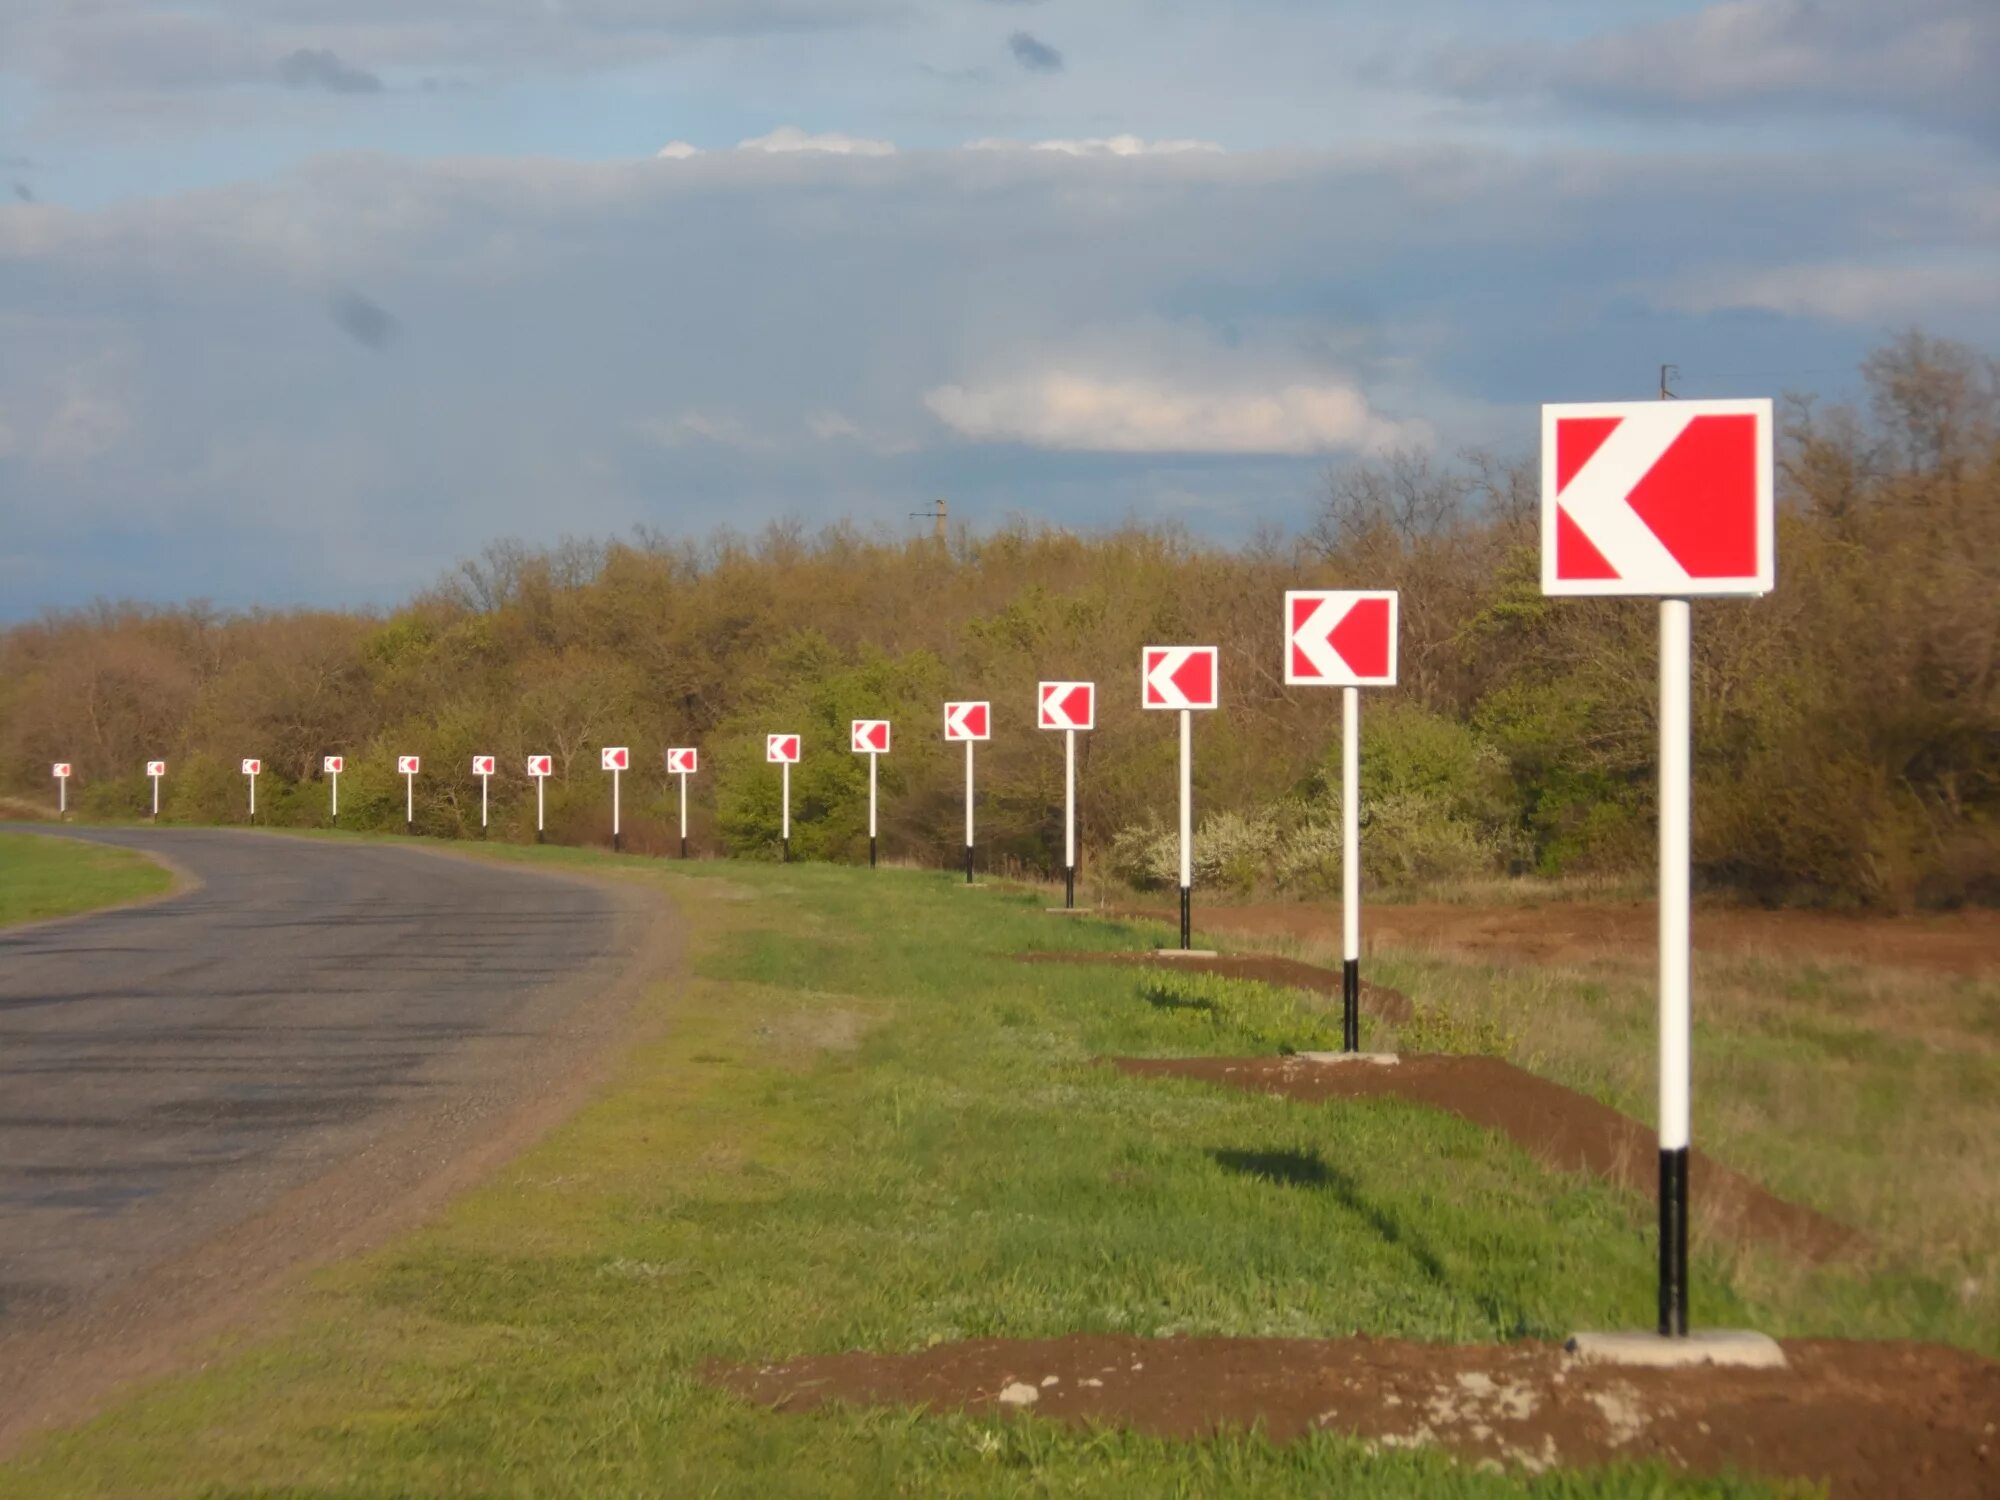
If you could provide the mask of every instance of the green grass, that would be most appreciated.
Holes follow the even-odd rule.
[[[1045,918],[1039,897],[965,892],[937,874],[722,865],[635,867],[676,894],[687,922],[690,978],[648,994],[637,1043],[598,1102],[426,1229],[379,1254],[318,1274],[287,1302],[275,1333],[137,1395],[80,1430],[48,1438],[0,1474],[6,1495],[1027,1495],[1744,1496],[1777,1493],[1756,1484],[1684,1480],[1657,1469],[1525,1477],[1458,1469],[1437,1453],[1381,1453],[1332,1435],[1277,1449],[1250,1433],[1190,1445],[1027,1421],[853,1410],[783,1416],[741,1404],[698,1379],[703,1362],[1072,1332],[1349,1335],[1488,1341],[1646,1322],[1655,1275],[1646,1204],[1593,1182],[1551,1175],[1512,1147],[1445,1115],[1386,1099],[1318,1105],[1120,1075],[1092,1062],[1105,1053],[1262,1052],[1323,1041],[1323,1017],[1281,991],[1095,966],[1017,965],[1009,955],[1034,948],[1135,945],[1139,930]],[[1696,1319],[1818,1334],[1875,1331],[1889,1308],[1921,1300],[1911,1282],[1864,1270],[1742,1280],[1740,1262],[1697,1257]],[[583,851],[493,850],[493,858],[604,866]]]
[[[0,833],[0,927],[81,913],[161,894],[172,888],[174,877],[163,866],[132,850],[9,831]]]

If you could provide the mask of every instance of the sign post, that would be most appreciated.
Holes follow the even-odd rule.
[[[241,770],[248,780],[249,793],[248,798],[250,822],[254,824],[256,815],[256,780],[261,771],[261,760],[256,758],[244,758],[241,762]]]
[[[337,823],[338,813],[338,787],[339,777],[344,767],[344,758],[339,755],[325,755],[323,759],[323,773],[328,777],[330,786],[330,821]]]
[[[147,762],[147,774],[151,782],[151,821],[157,824],[160,808],[160,783],[166,773],[167,765],[162,759]]]
[[[1398,595],[1392,591],[1288,591],[1285,597],[1285,684],[1340,686],[1342,695],[1343,1048],[1345,1054],[1359,1053],[1360,863],[1359,844],[1359,689],[1363,686],[1393,686],[1396,680]]]
[[[629,768],[629,749],[625,747],[606,747],[601,750],[601,769],[611,772],[613,780],[612,846],[615,853],[621,850],[620,780],[622,771]]]
[[[398,757],[398,772],[406,778],[406,835],[414,835],[413,807],[414,801],[414,780],[420,769],[420,760],[418,756],[403,755]]]
[[[545,754],[535,754],[526,758],[526,772],[535,783],[537,796],[536,844],[544,843],[545,813],[545,782],[552,773],[552,756]]]
[[[1192,713],[1216,709],[1219,702],[1218,647],[1145,647],[1142,654],[1142,708],[1177,711],[1180,717],[1179,815],[1180,947],[1184,951],[1191,949],[1192,832]]]
[[[888,720],[853,720],[851,724],[851,747],[854,753],[868,755],[869,777],[868,824],[869,836],[869,862],[871,869],[877,865],[877,772],[879,756],[890,751],[891,726]]]
[[[801,738],[797,734],[780,733],[767,735],[767,762],[781,764],[781,860],[788,863],[790,858],[790,813],[789,780],[791,766],[800,760]]]
[[[666,753],[667,772],[677,777],[680,857],[686,860],[688,839],[687,777],[698,772],[698,751],[694,748],[670,748]]]
[[[59,816],[66,817],[66,793],[67,783],[72,775],[73,768],[71,763],[61,762],[52,764],[52,775],[58,781],[59,797]]]
[[[489,813],[489,782],[496,769],[496,757],[488,755],[475,755],[472,760],[472,772],[481,779],[481,828],[483,837],[488,829]]]
[[[968,885],[974,882],[975,785],[974,752],[976,743],[990,739],[990,703],[983,701],[946,702],[945,709],[945,738],[947,742],[962,741],[965,745],[965,835],[964,858],[965,878]]]
[[[1688,1163],[1691,1105],[1690,867],[1691,597],[1766,595],[1774,586],[1773,407],[1769,399],[1546,405],[1542,411],[1542,583],[1545,596],[1652,596],[1660,599],[1659,714],[1659,1336],[1675,1340],[1688,1337]],[[1773,1343],[1729,1334],[1727,1348],[1751,1347],[1764,1362],[1783,1362]]]
[[[1075,909],[1075,884],[1077,864],[1076,765],[1076,733],[1094,729],[1095,683],[1079,681],[1043,681],[1038,684],[1038,728],[1064,732],[1065,762],[1064,858],[1065,880],[1065,910]]]

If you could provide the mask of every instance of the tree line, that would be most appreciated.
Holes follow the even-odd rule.
[[[1311,527],[1227,548],[1140,523],[1097,535],[1023,523],[944,544],[789,524],[695,540],[653,533],[539,549],[499,542],[395,611],[256,610],[112,603],[50,614],[0,633],[0,784],[18,800],[48,796],[51,761],[75,763],[74,804],[95,815],[142,815],[150,804],[144,762],[169,760],[162,815],[176,822],[242,821],[241,757],[260,756],[259,821],[305,826],[326,820],[321,756],[342,752],[341,824],[399,830],[404,814],[396,754],[422,754],[418,830],[452,838],[479,833],[478,752],[500,757],[492,788],[496,837],[531,837],[535,805],[524,757],[550,753],[549,837],[608,841],[610,809],[597,748],[628,743],[627,847],[668,851],[678,834],[665,746],[702,746],[691,821],[699,849],[770,858],[778,846],[778,777],[763,759],[767,731],[802,732],[806,757],[793,773],[794,855],[849,860],[865,855],[865,764],[847,750],[850,718],[894,719],[897,748],[881,764],[884,850],[946,866],[961,858],[962,752],[941,740],[947,698],[992,699],[995,738],[979,748],[981,857],[1026,871],[1060,869],[1061,740],[1032,727],[1038,678],[1098,681],[1099,727],[1079,744],[1084,863],[1137,885],[1172,883],[1174,717],[1139,710],[1138,661],[1143,644],[1219,644],[1224,709],[1197,722],[1198,882],[1313,895],[1338,889],[1338,694],[1282,684],[1281,595],[1287,587],[1398,588],[1402,594],[1401,686],[1365,695],[1363,783],[1367,877],[1402,886],[1511,872],[1637,874],[1653,861],[1656,613],[1649,601],[1543,599],[1538,586],[1538,474],[1531,460],[1401,453],[1333,473]],[[1904,908],[2000,898],[2000,605],[2000,375],[1965,346],[1910,333],[1868,358],[1865,410],[1790,399],[1780,417],[1779,585],[1768,599],[1698,603],[1695,614],[1695,850],[1699,880],[1750,899]]]

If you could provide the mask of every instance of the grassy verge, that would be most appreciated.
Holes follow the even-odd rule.
[[[173,887],[173,875],[153,860],[131,850],[0,830],[0,927],[81,913],[161,894]]]
[[[1268,1051],[1317,1024],[1289,997],[1244,986],[1224,997],[1112,968],[1014,964],[1008,955],[1033,948],[1131,945],[1132,933],[1044,917],[1040,898],[964,892],[943,875],[699,864],[634,873],[672,888],[691,932],[690,978],[648,997],[660,1038],[634,1048],[606,1095],[499,1177],[394,1249],[319,1275],[291,1300],[278,1333],[150,1390],[0,1470],[6,1495],[865,1495],[1164,1494],[1469,1496],[1759,1495],[1767,1489],[1636,1471],[1528,1478],[1458,1469],[1429,1452],[1380,1453],[1325,1435],[1279,1451],[1249,1434],[1189,1446],[1025,1422],[874,1412],[782,1416],[745,1407],[699,1381],[703,1361],[1083,1330],[1494,1340],[1645,1321],[1654,1275],[1645,1206],[1598,1185],[1551,1176],[1516,1150],[1450,1118],[1388,1100],[1322,1106],[1128,1078],[1092,1064],[1101,1054]],[[1852,1271],[1750,1281],[1710,1256],[1699,1264],[1696,1317],[1793,1333],[1874,1332],[1913,1296],[1899,1274]],[[493,857],[602,866],[579,851],[508,850]]]

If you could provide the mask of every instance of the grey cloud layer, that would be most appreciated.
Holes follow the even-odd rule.
[[[568,0],[554,7],[543,0],[219,0],[199,8],[164,5],[157,0],[8,0],[0,9],[0,67],[60,88],[172,92],[275,80],[347,93],[371,92],[372,70],[384,67],[619,66],[705,38],[837,27],[878,21],[900,13],[895,0]]]
[[[1508,440],[1533,400],[1625,394],[1662,358],[1821,365],[1864,347],[1865,272],[1892,278],[1909,242],[1974,269],[2000,221],[2000,174],[1952,163],[1837,158],[1652,158],[1377,148],[1335,153],[725,152],[617,164],[331,157],[277,181],[94,210],[0,204],[0,485],[38,499],[9,544],[39,559],[40,598],[108,590],[240,597],[390,598],[494,535],[616,530],[637,521],[686,530],[789,513],[901,514],[906,499],[946,491],[973,516],[1047,507],[1084,522],[1169,503],[1272,516],[1302,505],[1326,456],[1407,440]],[[1958,333],[1997,329],[2000,307],[1966,274],[1940,279]]]
[[[1984,134],[2000,134],[2000,4],[1992,0],[1722,0],[1694,12],[1615,29],[1563,47],[1521,42],[1463,48],[1448,54],[1441,70],[1446,83],[1463,93],[1489,99],[1539,92],[1588,107],[1621,112],[1668,112],[1691,116],[1764,110],[1868,111]]]

